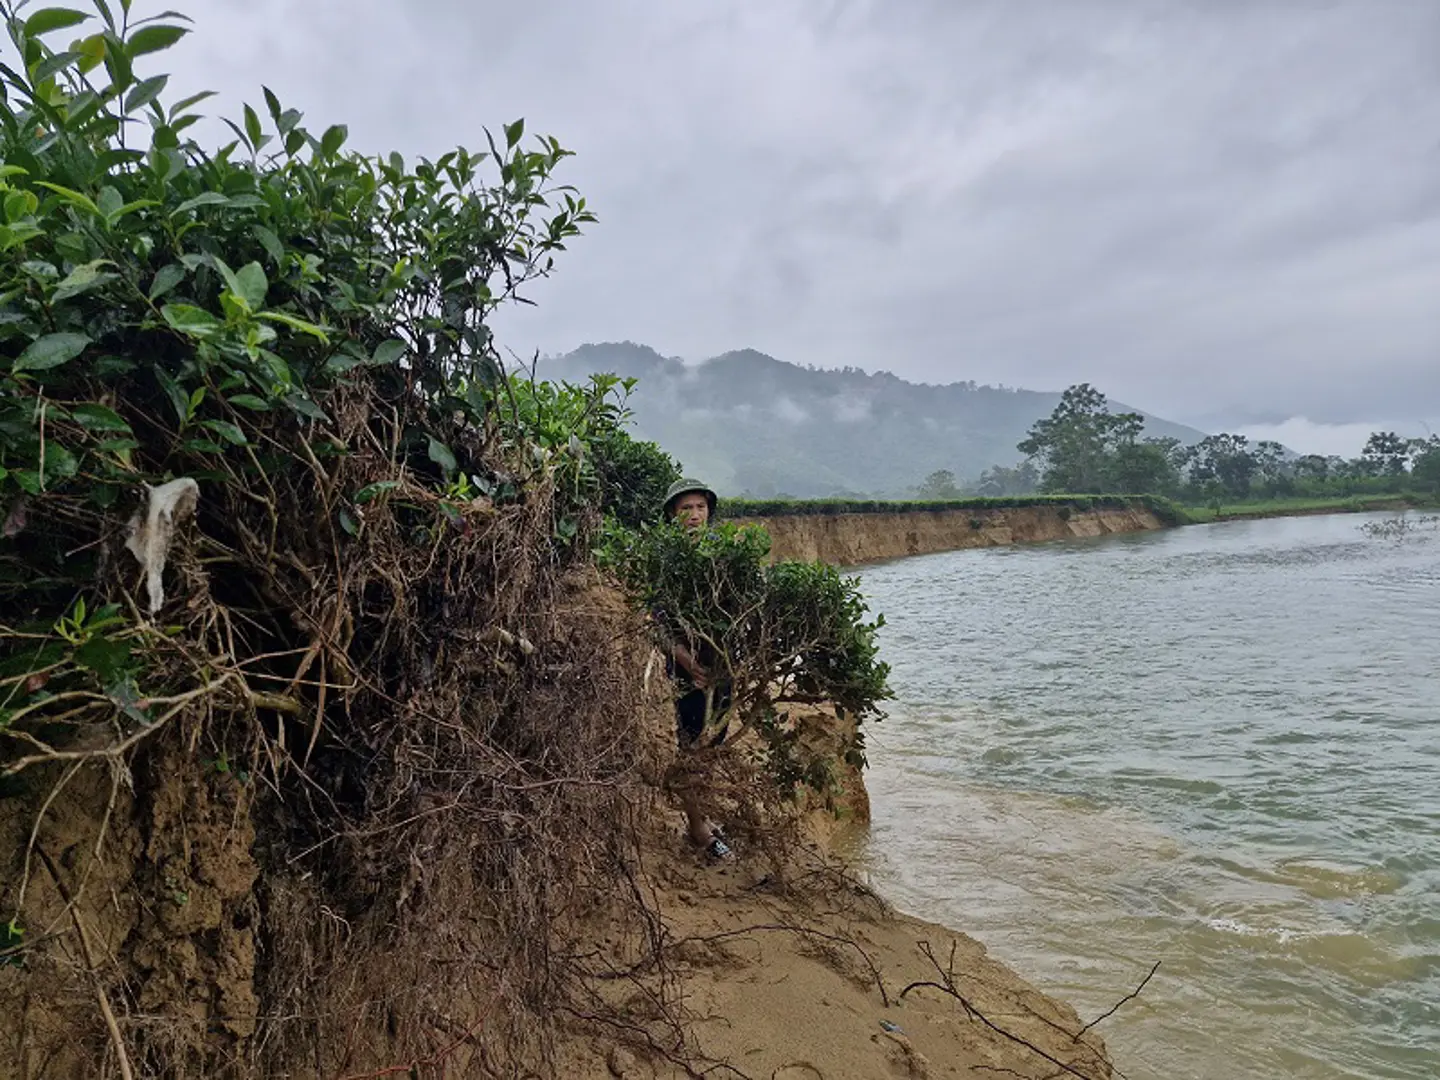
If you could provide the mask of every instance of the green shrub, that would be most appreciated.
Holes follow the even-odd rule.
[[[782,561],[766,565],[770,540],[760,527],[725,524],[694,535],[669,522],[634,530],[612,529],[604,555],[647,611],[661,612],[670,633],[694,652],[704,643],[717,657],[715,671],[733,684],[733,733],[753,726],[765,741],[771,775],[785,792],[802,783],[817,787],[824,785],[824,761],[807,755],[795,727],[786,723],[786,704],[833,705],[856,721],[857,732],[845,756],[852,765],[864,765],[863,722],[881,718],[880,702],[889,697],[888,666],[879,659],[876,635],[884,617],[868,622],[857,578],[844,578],[829,564]]]
[[[188,138],[197,98],[166,104],[163,74],[140,80],[133,63],[184,34],[180,24],[109,25],[59,53],[44,43],[45,13],[7,22],[25,70],[4,69],[0,157],[0,498],[11,535],[35,498],[67,505],[70,524],[89,528],[141,482],[181,475],[263,488],[286,470],[307,467],[297,437],[322,456],[349,452],[332,438],[343,388],[358,381],[373,385],[400,422],[394,454],[437,488],[474,477],[482,490],[497,481],[466,447],[488,422],[502,370],[485,321],[492,310],[551,267],[552,258],[591,216],[582,200],[551,184],[552,172],[569,153],[547,138],[526,149],[520,120],[485,154],[460,149],[410,166],[399,157],[346,153],[343,125],[314,134],[267,90],[268,125],[247,105],[234,142],[211,154]],[[89,573],[84,555],[62,563],[58,550],[43,560],[56,602]],[[31,570],[5,560],[0,598],[34,597],[39,583]],[[316,526],[320,536],[355,530],[355,491],[348,511]],[[548,468],[574,449],[567,444],[549,448]]]
[[[431,1017],[488,982],[503,988],[507,1007],[486,1031],[497,1054],[535,1044],[545,1020],[587,1001],[582,951],[556,913],[623,896],[642,742],[634,709],[594,690],[617,685],[613,623],[555,617],[567,570],[588,559],[603,509],[630,514],[669,473],[667,464],[623,435],[623,391],[612,383],[554,388],[505,375],[487,325],[492,311],[539,277],[591,217],[584,200],[552,180],[568,151],[514,122],[481,153],[459,148],[432,160],[348,152],[343,126],[313,132],[271,93],[236,119],[233,142],[215,151],[193,141],[198,100],[171,101],[164,77],[134,71],[186,32],[177,16],[129,26],[129,3],[98,2],[74,49],[47,45],[86,14],[44,7],[23,18],[0,2],[18,62],[0,66],[0,655],[0,777],[28,802],[37,836],[60,785],[84,768],[124,799],[93,807],[99,837],[74,846],[62,872],[78,882],[116,854],[103,835],[137,837],[138,817],[164,783],[203,795],[223,760],[257,781],[218,829],[255,827],[262,878],[239,902],[263,960],[253,1014],[212,1011],[207,984],[188,1000],[156,999],[153,1023],[125,1025],[122,1039],[147,1074],[212,1075],[243,1059],[260,1075],[351,1072],[349,1039],[418,1061]],[[135,954],[185,930],[163,923],[143,892],[167,859],[190,866],[179,827],[145,834],[145,859],[100,870],[122,869],[141,923],[105,957],[118,980],[157,966]],[[176,532],[153,611],[125,538],[127,518],[147,507],[147,486],[194,480],[197,508]],[[45,909],[46,890],[24,888],[37,861],[6,849],[0,883],[9,944]],[[405,989],[377,1038],[359,1030],[378,980]],[[22,939],[47,970],[63,962],[52,935]],[[332,962],[335,934],[321,912],[344,912],[344,963]],[[445,940],[469,943],[436,970],[429,947]],[[76,1024],[76,1043],[108,1048],[107,1037]],[[301,885],[274,908],[276,873]],[[220,965],[219,944],[197,932],[193,945]],[[613,844],[614,859],[595,860],[594,836]],[[230,1037],[249,1018],[259,1025],[251,1042]],[[81,1001],[83,973],[56,993]],[[193,978],[162,962],[156,981]]]

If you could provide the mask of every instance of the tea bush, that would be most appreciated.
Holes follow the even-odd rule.
[[[763,528],[723,523],[694,535],[669,522],[632,530],[612,529],[603,555],[647,611],[658,613],[670,635],[695,654],[705,647],[713,654],[712,675],[733,687],[731,739],[752,726],[765,742],[770,775],[788,795],[801,783],[822,790],[829,778],[825,759],[805,754],[797,727],[787,722],[786,705],[831,705],[855,722],[855,732],[841,754],[850,765],[864,766],[864,722],[882,718],[880,703],[889,697],[888,666],[879,659],[876,633],[884,624],[883,616],[868,621],[858,578],[844,577],[831,565],[784,560],[767,565],[771,540]]]
[[[139,70],[188,32],[183,15],[132,21],[128,0],[95,0],[91,11],[0,2],[14,60],[0,65],[0,773],[5,809],[25,818],[23,851],[0,850],[5,958],[28,971],[55,960],[56,939],[24,929],[66,920],[31,884],[37,865],[76,896],[98,867],[144,848],[145,859],[113,871],[140,903],[101,972],[58,961],[75,979],[46,1004],[89,1058],[77,1076],[128,1055],[144,1075],[213,1075],[247,1059],[258,1073],[339,1072],[352,1051],[414,1059],[429,1053],[430,1019],[481,986],[504,986],[506,1015],[487,1025],[487,1053],[531,1062],[549,1020],[588,994],[582,931],[556,914],[633,896],[622,887],[644,753],[611,619],[559,617],[557,603],[587,567],[603,514],[632,518],[673,475],[673,463],[625,434],[625,385],[548,386],[504,370],[487,324],[496,307],[519,297],[593,217],[583,198],[555,179],[569,151],[513,121],[481,151],[459,148],[432,159],[351,151],[343,125],[316,131],[270,91],[230,122],[233,139],[216,150],[194,141],[201,95],[173,101],[165,76]],[[164,955],[145,943],[187,935],[169,877],[192,871],[188,836],[134,820],[165,785],[202,794],[221,780],[229,814],[218,830],[255,828],[259,879],[243,896]],[[62,865],[32,858],[49,811],[63,806],[97,829]],[[208,980],[226,964],[259,998],[251,1016],[223,1012]],[[193,514],[167,522],[153,492],[174,481]],[[99,1027],[87,974],[117,1004],[117,1023]],[[152,603],[137,552],[163,553]],[[79,777],[98,778],[99,805],[71,804]],[[242,923],[254,947],[222,951]],[[196,996],[169,991],[166,979],[191,980]],[[343,913],[343,943],[321,912]],[[184,972],[168,970],[171,955],[197,958]],[[614,844],[615,858],[597,856],[594,835]],[[133,847],[104,842],[128,828]]]

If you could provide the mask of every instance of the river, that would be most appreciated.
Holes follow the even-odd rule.
[[[1224,523],[1094,540],[937,554],[865,568],[860,574],[872,609],[887,616],[881,643],[897,696],[888,719],[869,730],[873,824],[858,858],[880,892],[902,909],[967,931],[1044,990],[1072,1002],[1087,1021],[1118,1002],[1161,960],[1149,986],[1098,1027],[1129,1080],[1440,1078],[1440,530],[1419,526],[1386,538],[1363,528],[1401,515],[1337,515]]]

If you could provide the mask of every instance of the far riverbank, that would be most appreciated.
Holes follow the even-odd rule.
[[[1413,494],[1392,495],[1381,496],[1347,496],[1328,498],[1306,498],[1278,499],[1249,503],[1218,504],[1204,507],[1196,506],[1183,506],[1182,511],[1192,524],[1202,524],[1223,521],[1331,514],[1360,513],[1437,507],[1437,501]]]

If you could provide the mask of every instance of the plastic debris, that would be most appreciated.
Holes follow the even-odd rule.
[[[199,496],[198,484],[192,478],[178,478],[153,489],[146,485],[147,501],[129,521],[126,547],[137,559],[145,570],[150,614],[155,614],[164,604],[163,573],[176,526],[195,511]]]

